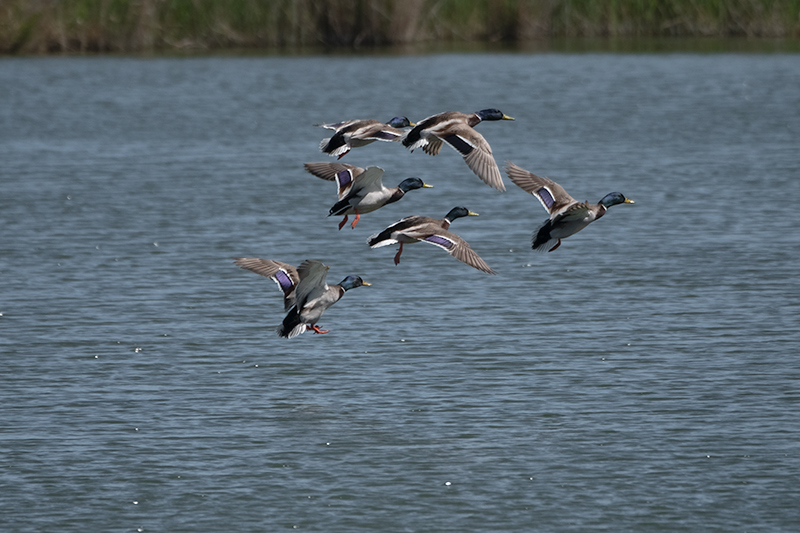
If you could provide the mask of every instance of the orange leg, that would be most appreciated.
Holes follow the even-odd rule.
[[[312,331],[316,334],[323,334],[328,333],[331,331],[329,330],[322,330],[316,325],[310,326],[312,325],[307,325],[307,330]]]
[[[401,241],[399,249],[397,253],[394,258],[394,261],[395,265],[399,264],[401,253],[402,255],[403,248],[403,244]]]
[[[360,216],[362,215],[359,214],[357,209],[355,209],[355,213],[356,215],[355,219],[352,223],[351,227],[354,229],[360,219]]]
[[[551,252],[557,249],[561,244],[561,239],[559,239],[557,244],[552,248],[549,250],[547,251],[550,252]]]
[[[345,215],[344,218],[339,224],[338,228],[341,230],[343,226],[347,223],[348,219],[348,215]]]
[[[340,155],[338,156],[337,160],[341,159],[345,155],[350,152],[350,148],[347,149],[347,150]]]

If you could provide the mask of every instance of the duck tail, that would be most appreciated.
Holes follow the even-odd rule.
[[[551,237],[551,231],[552,227],[551,220],[548,219],[533,235],[532,244],[532,249],[536,251],[543,252],[553,251],[558,244],[558,240]]]
[[[303,333],[306,329],[306,325],[302,321],[296,307],[293,307],[284,319],[281,325],[278,329],[278,335],[283,338],[291,339]]]
[[[421,138],[421,133],[422,129],[419,124],[402,137],[401,141],[404,146],[412,151],[417,148],[418,148],[424,144],[424,139]]]
[[[347,211],[351,208],[349,199],[344,199],[339,201],[330,208],[329,212],[329,216],[343,215]]]
[[[392,231],[391,227],[386,229],[379,233],[371,235],[367,240],[367,244],[372,248],[375,248],[390,245],[399,242],[392,237]]]
[[[320,144],[320,151],[328,154],[332,156],[339,156],[343,155],[349,151],[349,148],[345,142],[344,135],[340,133],[336,133],[331,137],[322,140]]]

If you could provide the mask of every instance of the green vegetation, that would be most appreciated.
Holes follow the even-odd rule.
[[[797,39],[800,35],[800,0],[1,0],[0,5],[0,53],[119,52],[244,48],[284,50],[312,46],[353,48],[435,42],[462,43],[476,42],[519,43],[562,37],[597,37],[601,38],[733,36]]]

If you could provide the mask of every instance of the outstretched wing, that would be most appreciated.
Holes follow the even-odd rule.
[[[504,191],[505,189],[499,169],[494,159],[490,145],[481,134],[469,126],[465,124],[452,129],[445,135],[441,136],[442,140],[446,142],[461,154],[469,168],[481,179],[493,188]]]
[[[350,120],[333,123],[326,123],[314,124],[314,126],[321,127],[327,129],[335,130],[337,131],[351,125],[362,121],[358,119]]]
[[[438,155],[440,151],[443,144],[442,140],[436,136],[430,135],[431,136],[421,138],[427,143],[423,145],[423,151],[427,154],[433,156]]]
[[[551,215],[560,211],[577,202],[562,187],[553,181],[547,178],[538,176],[510,162],[506,163],[506,171],[511,181],[521,188],[525,191],[537,197],[543,206]]]
[[[310,173],[322,179],[330,181],[336,181],[337,185],[337,194],[339,201],[348,195],[353,184],[359,176],[365,174],[365,169],[353,165],[338,163],[305,163],[304,168]]]
[[[348,172],[353,176],[357,176],[365,171],[364,169],[353,165],[346,164],[335,162],[317,162],[315,163],[305,163],[304,167],[306,171],[322,179],[329,181],[335,181],[339,173],[344,171]]]
[[[387,124],[381,123],[378,121],[370,121],[370,123],[366,123],[352,133],[352,138],[356,139],[372,141],[376,140],[389,142],[401,140],[405,135],[405,131],[393,127]]]
[[[375,166],[370,166],[362,173],[358,174],[355,178],[355,183],[353,188],[353,192],[363,196],[370,192],[381,190],[383,186],[382,179],[384,172],[382,168]]]
[[[421,236],[420,241],[436,246],[444,250],[457,259],[474,268],[490,274],[497,274],[470,246],[466,241],[456,234],[446,230],[441,230],[425,236]]]
[[[295,302],[298,310],[302,310],[306,303],[322,294],[327,289],[326,278],[327,272],[330,267],[317,260],[306,260],[297,268],[300,281],[297,285],[295,292]]]
[[[276,282],[284,294],[284,304],[285,310],[291,309],[295,302],[295,290],[300,280],[297,269],[291,265],[277,261],[257,258],[235,258],[234,263],[241,268],[246,269],[269,278]]]

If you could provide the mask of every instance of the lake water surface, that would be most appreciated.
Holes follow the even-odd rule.
[[[452,54],[398,57],[106,58],[30,58],[0,60],[0,525],[3,531],[420,531],[797,531],[800,527],[800,237],[795,212],[800,201],[800,59],[785,54],[586,54]],[[446,110],[474,111],[495,106],[517,120],[479,124],[501,167],[506,160],[556,180],[579,200],[597,201],[608,192],[620,190],[637,203],[613,207],[606,216],[547,255],[530,250],[531,231],[547,217],[539,202],[508,181],[505,194],[485,186],[448,146],[436,158],[384,142],[353,150],[341,162],[384,167],[389,186],[415,175],[432,184],[338,232],[339,217],[326,218],[336,187],[304,172],[303,162],[332,160],[317,150],[327,131],[311,125],[353,118],[425,117]],[[319,322],[332,333],[280,340],[273,331],[284,316],[281,296],[273,282],[231,264],[236,256],[272,258],[295,264],[312,257],[330,264],[330,283],[356,273],[374,285],[349,292]],[[397,267],[393,248],[369,249],[365,238],[407,214],[441,217],[458,204],[480,213],[452,225],[499,274],[489,277],[424,244],[407,246]]]

